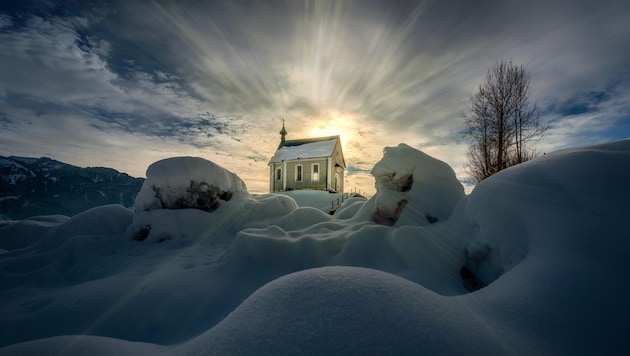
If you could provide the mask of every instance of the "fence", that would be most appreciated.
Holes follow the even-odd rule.
[[[336,199],[331,202],[331,213],[335,211],[344,201],[352,197],[362,197],[366,199],[369,199],[369,195],[367,194],[363,191],[357,188],[352,188],[354,189],[351,189],[350,193],[342,193],[342,195]]]

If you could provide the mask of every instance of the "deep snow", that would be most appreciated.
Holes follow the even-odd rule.
[[[369,200],[350,199],[332,216],[316,208],[300,205],[290,196],[278,194],[251,196],[239,178],[213,163],[195,158],[175,158],[154,163],[137,201],[137,213],[116,205],[99,207],[71,217],[39,217],[0,228],[0,279],[0,354],[172,354],[360,354],[628,354],[630,349],[624,330],[630,316],[627,260],[629,256],[630,139],[602,145],[557,151],[501,172],[478,185],[467,197],[449,166],[403,144],[385,149],[383,158],[373,169],[378,192]]]

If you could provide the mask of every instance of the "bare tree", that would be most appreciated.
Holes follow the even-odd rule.
[[[471,144],[468,150],[468,161],[466,167],[469,173],[475,182],[479,182],[495,173],[508,167],[532,159],[536,155],[531,143],[542,138],[546,127],[540,123],[541,112],[535,104],[531,104],[528,98],[530,79],[522,66],[518,66],[509,61],[499,61],[487,73],[477,92],[470,97],[470,113],[464,115],[466,130],[464,136]]]

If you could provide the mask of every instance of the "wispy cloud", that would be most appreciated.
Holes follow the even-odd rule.
[[[489,66],[503,57],[524,65],[532,76],[532,97],[544,110],[550,130],[540,145],[541,151],[630,136],[628,121],[630,42],[629,5],[622,1],[499,2],[492,0],[474,2],[462,1],[441,2],[371,1],[354,2],[340,1],[223,2],[121,1],[100,5],[32,6],[26,1],[0,12],[0,154],[48,155],[77,164],[108,165],[139,175],[153,160],[174,155],[196,155],[212,159],[241,175],[255,192],[267,188],[267,160],[277,145],[282,117],[286,118],[290,138],[341,133],[347,162],[352,166],[346,186],[359,185],[371,190],[370,168],[381,156],[382,148],[405,142],[447,161],[463,179],[465,147],[456,141],[463,125],[461,114]]]

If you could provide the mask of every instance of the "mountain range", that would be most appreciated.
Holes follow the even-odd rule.
[[[45,157],[38,158],[20,157],[12,156],[8,157],[0,156],[0,220],[19,220],[38,215],[64,215],[71,216],[93,207],[109,204],[120,204],[126,207],[132,207],[136,195],[144,182],[144,178],[135,178],[110,168],[98,167],[81,168]]]

